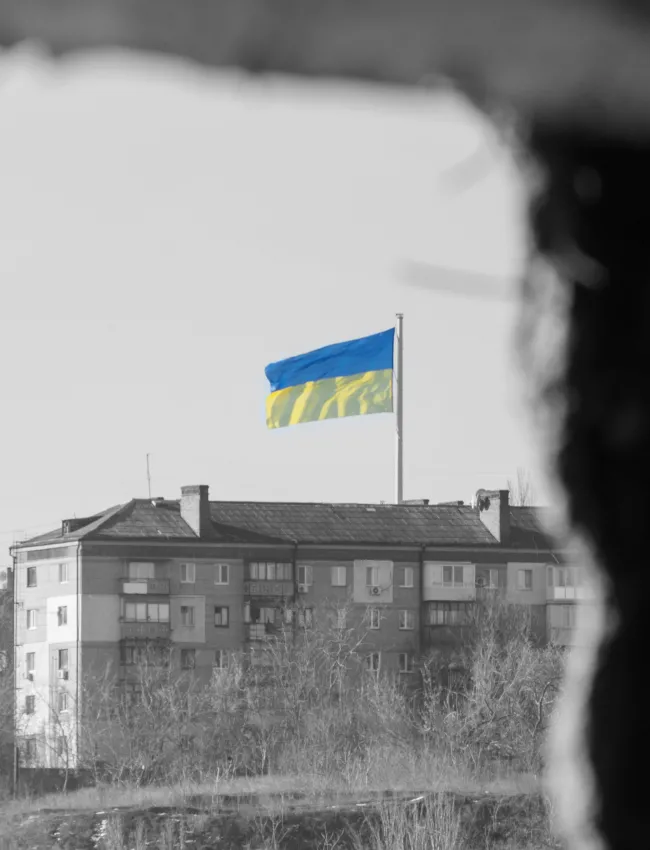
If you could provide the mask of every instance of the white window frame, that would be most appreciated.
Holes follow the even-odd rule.
[[[64,605],[57,608],[57,626],[59,627],[68,626],[68,606]]]
[[[379,630],[381,622],[381,613],[380,608],[372,607],[368,609],[369,611],[369,628],[372,630]]]
[[[34,630],[38,628],[38,616],[37,618],[38,609],[27,609],[26,614],[26,626],[27,630]]]
[[[188,628],[194,628],[196,624],[195,611],[195,606],[191,605],[182,605],[180,608],[180,612],[181,626]]]
[[[58,564],[59,570],[59,584],[67,584],[69,581],[69,563],[63,562]]]
[[[412,674],[414,671],[414,657],[412,653],[408,652],[400,652],[398,659],[399,674]]]
[[[331,586],[338,587],[347,587],[347,566],[336,565],[338,566],[330,566]],[[342,575],[344,581],[339,581]]]
[[[399,630],[415,630],[415,612],[410,609],[403,609],[399,611]],[[410,620],[411,625],[408,624]]]
[[[26,588],[33,588],[38,586],[38,570],[36,566],[28,566],[26,569]],[[30,578],[32,575],[34,579],[33,583],[30,583]]]
[[[69,713],[69,696],[68,692],[64,691],[59,691],[57,697],[57,709],[59,713]]]
[[[428,586],[450,588],[454,589],[475,587],[476,567],[474,563],[463,562],[459,563],[449,562],[428,561],[424,563],[425,577],[429,571],[430,576],[427,580]],[[451,583],[446,583],[444,579],[444,572],[445,568],[452,570],[452,579]],[[459,584],[455,583],[456,569],[462,569],[463,581]]]
[[[229,606],[215,606],[214,617],[214,624],[215,628],[228,628],[230,624],[229,621]],[[221,618],[222,622],[218,624],[216,623],[217,611],[221,611]],[[223,622],[223,613],[225,610],[225,622]]]
[[[524,592],[529,592],[533,590],[533,568],[522,568],[518,569],[517,582],[517,590]],[[530,587],[526,586],[526,575],[530,575]]]
[[[230,660],[228,651],[223,649],[216,649],[215,654],[214,669],[221,671],[227,671],[229,668],[229,660]]]
[[[403,568],[402,579],[402,583],[399,587],[406,588],[414,588],[414,567],[407,566]],[[407,580],[407,576],[410,577],[410,581]]]
[[[35,651],[28,651],[25,656],[25,665],[27,673],[34,673],[36,665],[36,655]]]
[[[229,585],[230,573],[230,565],[226,563],[217,563],[214,568],[214,585]],[[225,574],[225,581],[224,578],[224,572]]]
[[[379,673],[381,668],[381,651],[375,650],[367,655],[365,660],[366,662],[366,668],[367,672],[374,673]],[[375,659],[377,663],[374,663]]]
[[[312,565],[306,564],[297,564],[298,585],[313,586],[313,569]]]
[[[27,715],[31,715],[35,713],[36,703],[36,696],[33,694],[28,694],[25,698],[24,710],[23,713]]]
[[[366,566],[366,587],[374,587],[379,586],[380,582],[380,573],[379,566],[375,565],[376,566]]]
[[[69,652],[68,648],[58,649],[57,662],[57,666],[59,670],[69,670]],[[63,659],[65,659],[65,663],[62,663]]]
[[[196,562],[184,562],[180,564],[180,583],[187,584],[195,584],[196,580]]]

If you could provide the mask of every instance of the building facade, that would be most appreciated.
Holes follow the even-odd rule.
[[[427,502],[392,505],[210,502],[207,485],[183,487],[180,500],[136,499],[92,517],[63,521],[58,530],[13,547],[16,598],[15,699],[19,743],[23,763],[62,767],[76,764],[79,733],[76,720],[84,699],[84,681],[109,674],[137,699],[137,667],[144,653],[163,652],[172,665],[206,678],[228,663],[229,654],[246,649],[252,664],[264,664],[263,639],[290,623],[298,629],[318,625],[317,618],[329,617],[363,629],[367,668],[409,676],[419,655],[454,642],[479,594],[500,591],[508,601],[529,605],[536,637],[571,644],[576,601],[586,593],[580,569],[568,565],[566,553],[558,552],[540,527],[539,510],[509,506],[507,491],[479,491],[475,508],[458,503],[431,506]]]

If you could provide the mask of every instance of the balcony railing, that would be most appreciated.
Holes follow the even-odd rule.
[[[169,623],[159,622],[151,622],[121,621],[121,639],[135,638],[154,639],[169,639],[171,630]]]
[[[290,581],[256,581],[248,580],[244,582],[244,594],[251,596],[262,596],[267,597],[271,596],[280,597],[292,597],[294,593],[294,584]]]
[[[121,593],[126,595],[130,594],[147,595],[170,595],[170,583],[168,579],[141,579],[121,578]]]
[[[592,590],[587,586],[547,586],[547,601],[582,600],[589,600],[595,598]]]

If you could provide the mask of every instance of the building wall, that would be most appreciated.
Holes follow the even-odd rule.
[[[287,546],[224,546],[188,543],[83,543],[79,624],[77,618],[76,548],[68,548],[65,559],[52,547],[45,558],[21,552],[17,580],[19,595],[18,621],[19,707],[26,694],[38,696],[38,708],[25,725],[25,735],[40,729],[51,738],[64,719],[73,733],[74,716],[47,721],[55,695],[62,687],[76,693],[78,660],[82,671],[78,691],[83,695],[85,678],[105,675],[108,668],[127,681],[132,672],[122,662],[120,643],[130,631],[123,621],[124,601],[164,601],[170,604],[170,627],[158,630],[172,645],[174,665],[180,665],[181,650],[194,650],[197,676],[209,677],[218,650],[237,651],[250,644],[244,613],[246,599],[280,607],[287,601],[276,597],[265,601],[253,595],[246,565],[251,561],[289,562],[311,567],[311,584],[296,597],[296,606],[325,610],[347,609],[348,624],[364,631],[363,652],[381,652],[381,670],[398,671],[400,653],[413,653],[457,642],[463,630],[445,625],[429,628],[425,621],[427,603],[471,604],[476,598],[476,577],[493,578],[510,602],[529,605],[536,630],[567,642],[556,606],[546,604],[558,595],[548,593],[546,566],[550,555],[542,552],[525,556],[525,561],[516,562],[502,550],[471,550],[363,547],[300,547],[299,551]],[[125,587],[130,561],[153,563],[153,579],[135,582]],[[438,581],[442,566],[460,566],[464,572],[462,586],[446,586]],[[366,583],[366,567],[379,567],[381,595],[370,595]],[[57,678],[58,649],[69,649],[69,679],[62,681]],[[34,683],[24,680],[25,652],[32,650],[37,654]],[[181,625],[180,607],[185,604],[196,607],[193,627]],[[346,584],[340,587],[331,585],[331,567],[346,567]],[[216,606],[228,608],[228,626],[216,626],[213,614]],[[517,587],[519,569],[532,570],[531,589]],[[37,629],[26,629],[26,611],[32,607],[39,611]],[[26,566],[37,566],[37,586],[31,589],[26,586]],[[228,584],[215,582],[217,564],[229,565]],[[400,629],[400,611],[411,611],[414,629]],[[194,563],[194,581],[181,581],[181,565]],[[58,626],[56,610],[64,604],[68,609],[67,625]],[[413,571],[413,587],[402,587],[404,567]],[[379,628],[370,628],[371,609],[379,610]],[[59,563],[67,563],[66,583],[60,581]],[[54,745],[43,744],[45,754],[51,762]],[[287,591],[297,588],[297,569]],[[76,653],[77,627],[81,638],[81,651]]]

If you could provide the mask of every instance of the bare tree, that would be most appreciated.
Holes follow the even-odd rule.
[[[529,471],[522,467],[518,467],[515,482],[508,478],[507,487],[510,493],[510,504],[514,506],[523,507],[529,507],[534,506],[536,497],[535,491],[531,476]]]

